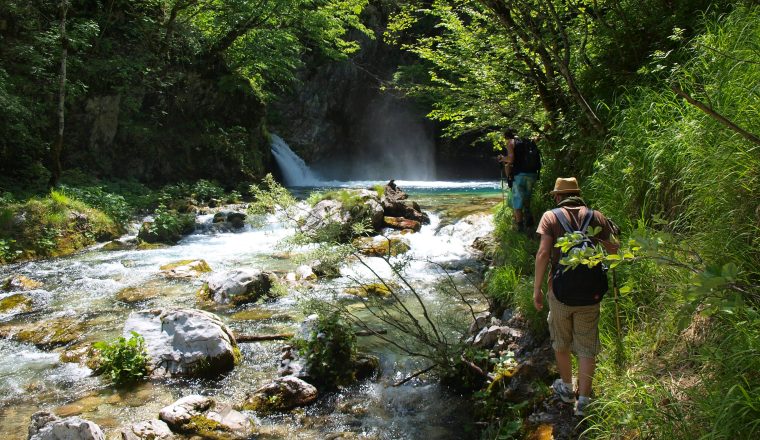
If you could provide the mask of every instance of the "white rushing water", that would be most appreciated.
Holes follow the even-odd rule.
[[[272,133],[272,138],[271,149],[274,157],[282,173],[286,186],[318,186],[322,184],[321,178],[314,173],[299,156],[294,153],[289,146],[283,139]]]
[[[196,232],[182,239],[177,245],[158,249],[105,251],[98,245],[72,256],[0,267],[0,277],[21,274],[44,283],[41,288],[26,294],[34,299],[34,311],[20,315],[0,314],[0,323],[45,325],[50,319],[73,319],[85,324],[76,343],[110,339],[121,334],[124,322],[131,311],[148,308],[205,307],[196,301],[196,292],[205,279],[167,280],[160,275],[160,266],[181,260],[204,259],[215,272],[247,268],[273,270],[283,279],[300,264],[291,256],[308,251],[311,247],[282,248],[278,245],[295,230],[270,215],[265,226],[222,232],[213,229],[210,215],[198,216]],[[57,351],[8,340],[0,341],[0,439],[25,435],[30,415],[39,408],[76,414],[115,426],[154,418],[160,409],[182,396],[194,393],[212,395],[224,402],[237,403],[250,391],[275,377],[282,342],[241,344],[242,362],[228,375],[217,380],[148,383],[116,399],[102,378],[91,376],[88,368],[61,362]],[[362,348],[380,356],[383,373],[377,380],[360,382],[305,409],[310,427],[299,421],[303,416],[287,414],[270,418],[249,414],[269,432],[269,438],[321,439],[331,432],[349,431],[387,439],[462,438],[460,420],[464,402],[434,382],[414,381],[403,387],[388,386],[424,366],[373,338],[361,338]],[[384,233],[407,241],[411,249],[407,254],[391,259],[391,264],[405,262],[403,276],[438,315],[462,308],[440,292],[440,283],[447,278],[463,282],[476,264],[472,241],[492,231],[491,215],[482,213],[455,220],[436,210],[435,205],[474,204],[478,197],[498,197],[499,182],[452,182],[396,181],[405,191],[416,190],[420,201],[432,220],[416,234],[402,234],[387,229]],[[292,332],[303,317],[297,305],[300,298],[331,300],[351,298],[344,290],[357,284],[378,282],[377,276],[393,280],[392,266],[379,257],[363,257],[365,265],[351,259],[342,266],[340,278],[322,279],[305,289],[290,289],[290,294],[273,301],[230,308],[212,309],[236,332],[250,334]],[[324,182],[275,135],[272,149],[290,186],[365,188],[384,183],[376,181]],[[120,300],[119,293],[129,288],[153,293],[136,304]],[[336,409],[343,407],[358,408],[356,414]],[[244,314],[253,312],[265,317],[251,318]],[[419,307],[410,298],[410,308]],[[0,300],[12,293],[0,293]]]

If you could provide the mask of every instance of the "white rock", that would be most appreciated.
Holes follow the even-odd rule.
[[[295,274],[296,276],[296,280],[305,280],[309,281],[316,280],[317,276],[309,265],[300,265],[296,270]]]
[[[233,335],[217,316],[211,313],[194,309],[167,310],[156,309],[132,312],[124,326],[124,334],[127,338],[132,330],[144,336],[146,348],[151,362],[150,368],[154,377],[177,376],[215,375],[231,370],[234,366],[234,350],[236,343]]]
[[[262,271],[254,269],[239,269],[220,273],[215,273],[208,278],[207,282],[209,293],[214,301],[221,304],[233,303],[234,304],[240,304],[250,302],[254,302],[262,296],[267,294],[272,286],[272,280],[274,275],[269,272]]]
[[[226,404],[218,404],[213,398],[197,395],[190,395],[180,399],[173,404],[162,409],[159,414],[159,418],[175,430],[192,432],[193,425],[190,420],[194,417],[203,417],[219,424],[221,433],[230,436],[224,438],[235,438],[246,439],[253,435],[253,425],[248,417]]]
[[[121,429],[121,440],[171,440],[175,438],[169,427],[164,421],[158,420],[151,420],[134,424],[127,428]]]
[[[105,440],[104,433],[98,425],[90,421],[85,420],[78,417],[70,417],[62,419],[48,412],[38,412],[32,415],[32,420],[29,430],[29,440]]]

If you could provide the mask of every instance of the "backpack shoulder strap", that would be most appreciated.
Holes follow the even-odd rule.
[[[552,211],[558,220],[560,224],[567,233],[572,233],[573,231],[562,209],[560,208],[553,208]]]
[[[583,234],[585,234],[590,224],[590,223],[594,216],[594,210],[590,208],[588,208],[585,216],[582,222],[580,230]]]

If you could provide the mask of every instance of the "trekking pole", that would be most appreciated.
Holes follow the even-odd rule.
[[[504,186],[504,172],[503,167],[504,166],[500,167],[500,180],[501,184],[502,200],[502,210],[506,204],[506,196]]]

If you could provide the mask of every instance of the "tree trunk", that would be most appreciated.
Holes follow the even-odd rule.
[[[50,168],[51,174],[48,185],[51,189],[58,185],[62,172],[61,161],[61,155],[63,147],[65,120],[65,107],[66,85],[68,41],[66,31],[67,12],[69,7],[68,0],[62,0],[60,6],[61,10],[60,33],[61,47],[62,45],[59,78],[58,105],[57,109],[58,123],[57,137],[50,150]]]

